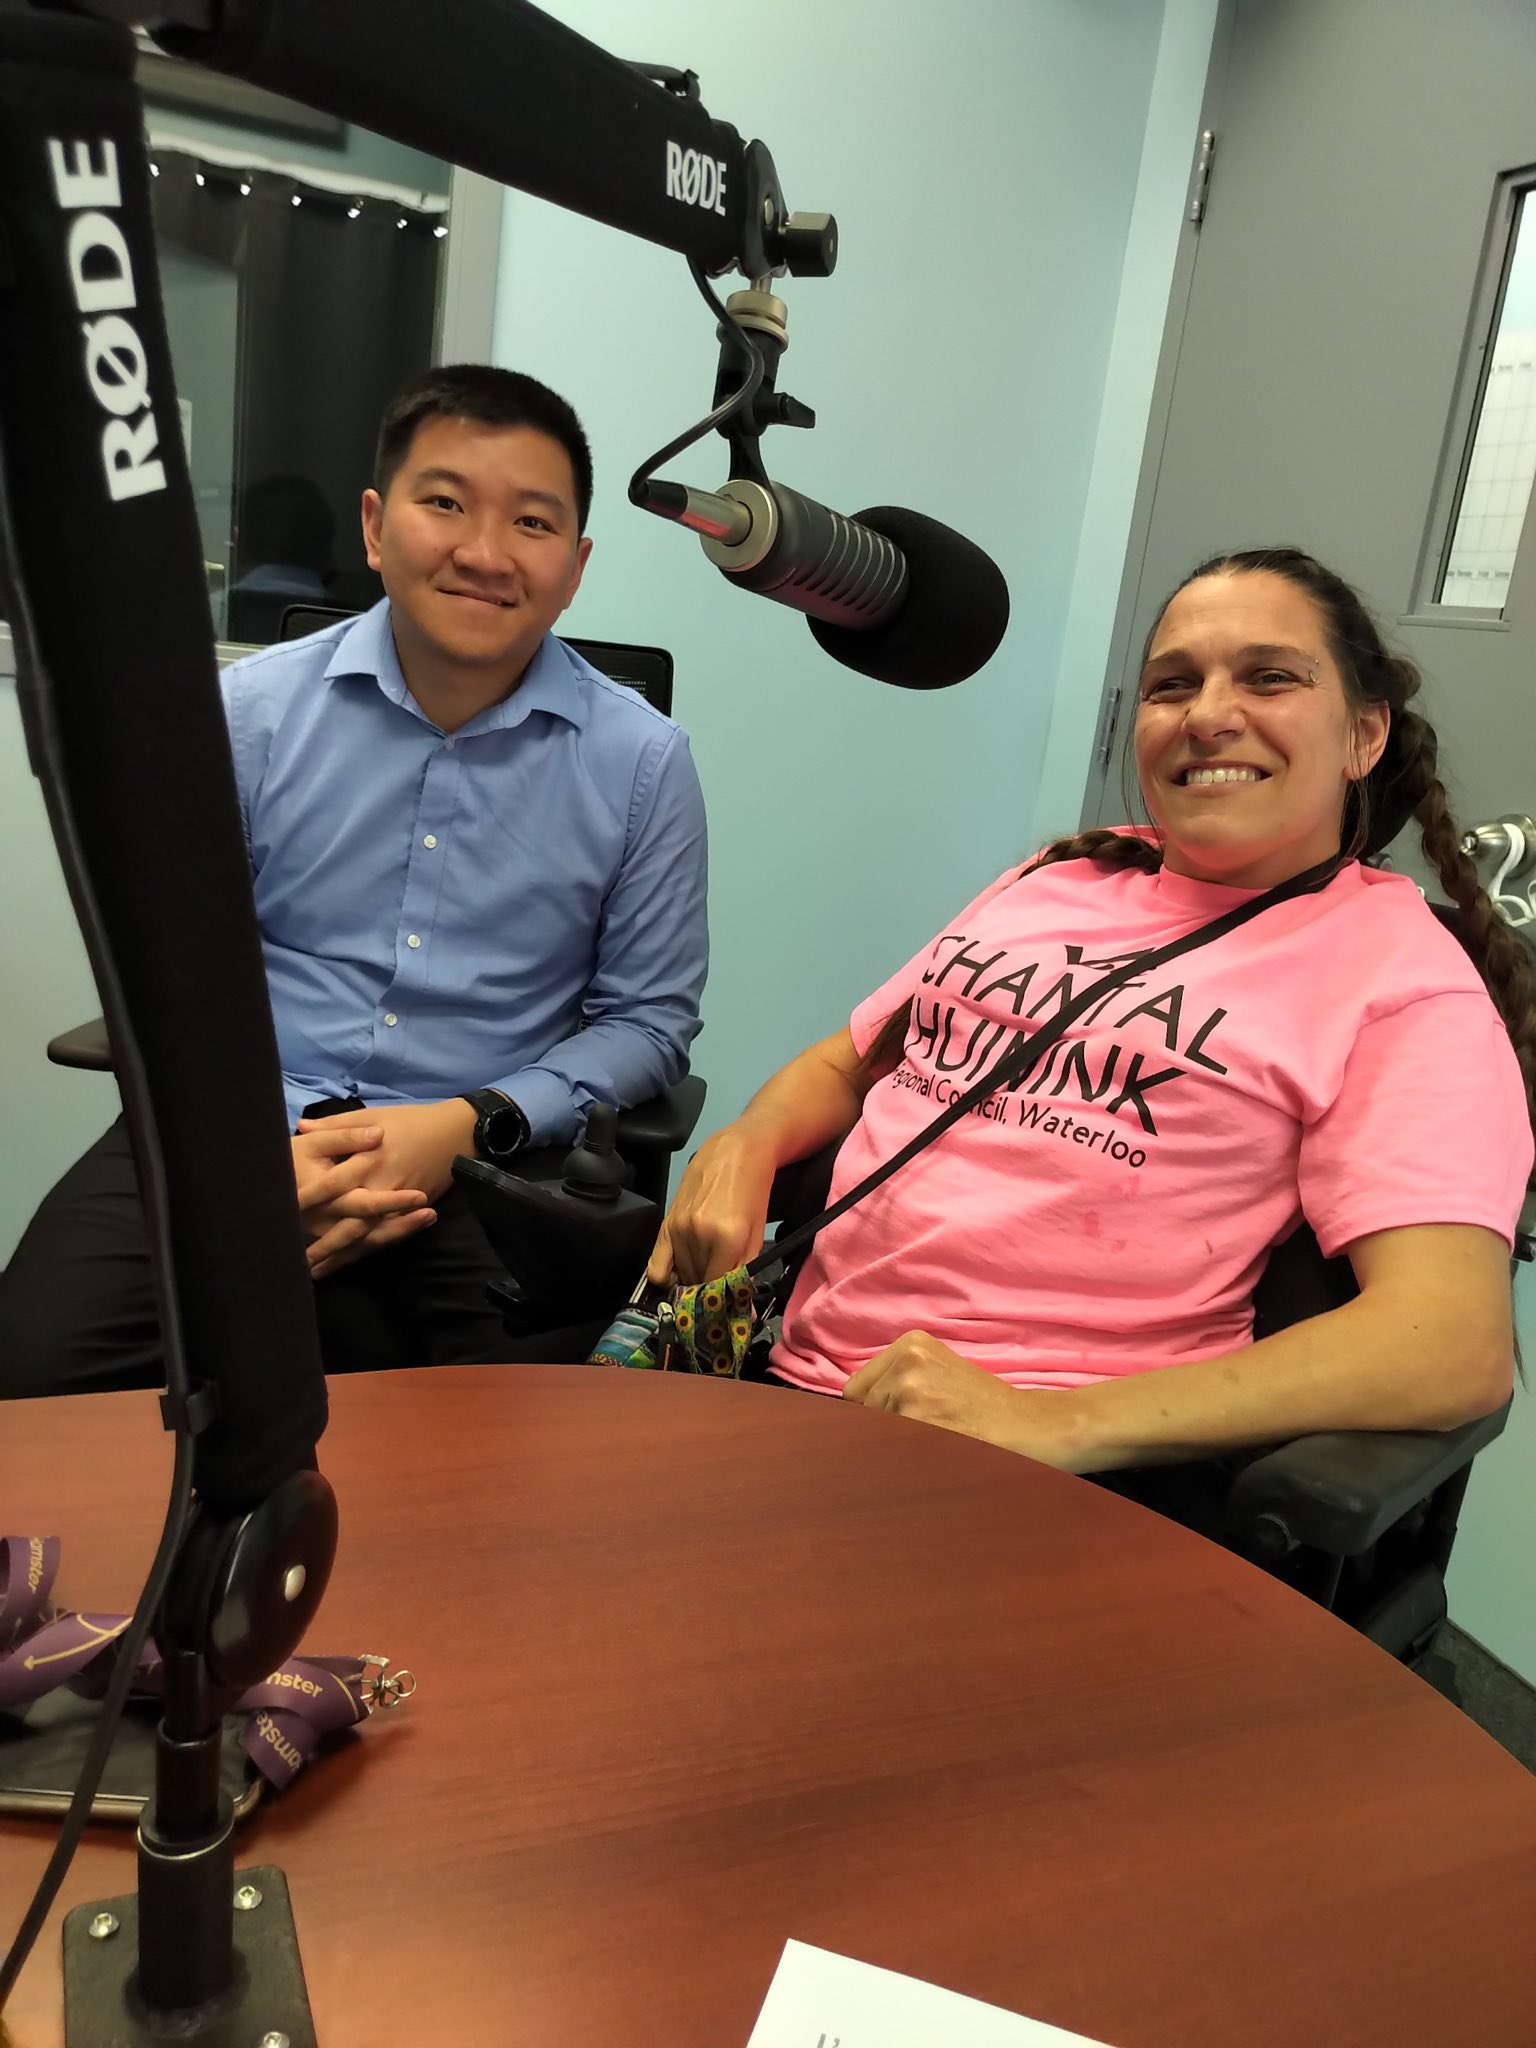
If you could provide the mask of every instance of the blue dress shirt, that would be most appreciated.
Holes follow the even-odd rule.
[[[684,732],[629,689],[612,682],[548,635],[512,695],[446,736],[417,706],[402,677],[385,600],[363,616],[233,663],[221,677],[289,1116],[295,1120],[310,1101],[356,1094],[372,1106],[433,1101],[485,1086],[501,1089],[522,1107],[536,1144],[573,1142],[591,1103],[637,1104],[685,1073],[707,966],[706,833],[702,795]]]

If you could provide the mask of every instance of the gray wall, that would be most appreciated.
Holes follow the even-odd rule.
[[[1536,1270],[1522,1266],[1516,1286],[1517,1317],[1528,1378],[1517,1388],[1506,1431],[1477,1461],[1468,1490],[1447,1581],[1451,1619],[1531,1684],[1536,1686],[1536,1494],[1531,1483],[1536,1464]]]

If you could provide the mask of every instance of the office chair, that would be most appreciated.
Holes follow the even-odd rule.
[[[672,1157],[686,1145],[700,1116],[707,1088],[702,1076],[687,1075],[658,1097],[618,1112],[617,1149],[630,1171],[635,1192],[665,1208]],[[656,647],[588,640],[565,643],[611,679],[635,690],[664,715],[671,715],[673,660],[669,651]],[[88,1071],[112,1071],[113,1060],[104,1018],[98,1017],[55,1036],[47,1046],[47,1057],[53,1064]],[[292,603],[283,612],[279,636],[284,642],[300,638],[329,625],[358,616],[352,609]],[[529,1179],[545,1181],[559,1178],[566,1155],[565,1148],[547,1148],[528,1153],[519,1163],[519,1172]]]
[[[1307,1437],[1263,1451],[1198,1464],[1161,1466],[1105,1475],[1099,1483],[1225,1544],[1301,1591],[1455,1698],[1449,1674],[1429,1662],[1433,1641],[1447,1614],[1445,1575],[1473,1459],[1505,1426],[1510,1402],[1491,1414],[1444,1433],[1337,1432]],[[1358,1292],[1348,1258],[1324,1259],[1313,1232],[1304,1225],[1273,1251],[1254,1294],[1255,1340],[1344,1303]],[[824,1208],[838,1144],[781,1170],[774,1180],[769,1213],[782,1236]],[[1516,1239],[1516,1259],[1533,1257],[1530,1203]]]
[[[1455,1698],[1455,1686],[1431,1658],[1432,1644],[1447,1613],[1445,1575],[1473,1459],[1504,1427],[1511,1403],[1446,1433],[1333,1433],[1315,1436],[1230,1461],[1219,1533],[1230,1546],[1289,1582]],[[1358,1292],[1347,1258],[1324,1259],[1311,1231],[1304,1226],[1274,1250],[1254,1295],[1255,1339],[1342,1304]],[[1526,1201],[1515,1236],[1514,1262],[1530,1261],[1536,1251],[1536,1196]],[[1430,902],[1429,908],[1465,949],[1466,939],[1460,914],[1452,905]]]
[[[665,1206],[672,1156],[687,1143],[702,1111],[707,1085],[702,1076],[686,1075],[663,1094],[618,1113],[618,1152],[631,1170],[634,1191]],[[85,1071],[112,1072],[113,1061],[105,1020],[100,1016],[56,1035],[47,1045],[47,1058],[55,1065]],[[556,1178],[562,1169],[566,1147],[533,1149],[519,1159],[519,1171],[535,1181]]]
[[[633,689],[662,714],[671,716],[674,664],[670,652],[657,647],[559,636],[569,648],[612,680]],[[326,626],[358,616],[352,609],[290,603],[283,612],[278,638],[285,642],[301,638]]]

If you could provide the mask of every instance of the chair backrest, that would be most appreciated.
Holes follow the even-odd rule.
[[[561,636],[572,650],[613,681],[634,689],[664,715],[671,716],[673,690],[673,659],[670,653],[659,647],[573,638]]]
[[[282,615],[278,638],[285,642],[305,637],[330,625],[359,616],[355,609],[333,607],[304,603],[288,605]]]
[[[667,650],[652,646],[583,639],[566,638],[566,645],[610,679],[635,690],[663,714],[671,716],[674,660]],[[309,604],[291,604],[282,615],[279,637],[283,642],[297,639],[358,615],[353,610]]]
[[[1360,1291],[1348,1257],[1325,1258],[1310,1227],[1303,1222],[1289,1237],[1272,1249],[1253,1293],[1253,1337],[1256,1342],[1293,1324],[1344,1305]]]

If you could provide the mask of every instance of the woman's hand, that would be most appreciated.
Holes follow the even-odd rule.
[[[857,1120],[869,1079],[846,1027],[803,1051],[759,1090],[736,1121],[705,1140],[688,1166],[649,1261],[646,1277],[654,1284],[697,1284],[726,1274],[763,1248],[772,1178],[779,1164],[808,1157],[847,1134]]]
[[[762,1249],[766,1230],[769,1194],[775,1169],[774,1149],[740,1120],[706,1139],[687,1167],[648,1264],[647,1278],[662,1286],[673,1280],[691,1285],[722,1276]]]
[[[1094,1468],[1093,1449],[1082,1426],[1079,1406],[1070,1390],[1019,1390],[958,1355],[938,1339],[922,1331],[910,1331],[866,1363],[844,1384],[844,1398],[988,1441],[1067,1471],[1084,1471]]]

